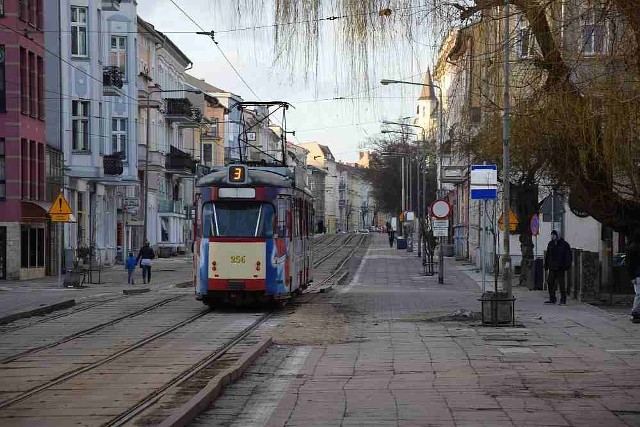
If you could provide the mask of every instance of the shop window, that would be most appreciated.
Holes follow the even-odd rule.
[[[44,256],[45,252],[44,247],[45,243],[43,227],[36,227],[29,225],[21,225],[21,268],[33,268],[44,267]]]
[[[6,200],[6,186],[5,165],[5,139],[0,137],[0,200]]]

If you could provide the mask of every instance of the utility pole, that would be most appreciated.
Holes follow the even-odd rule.
[[[512,298],[512,283],[511,270],[509,216],[510,212],[510,140],[510,65],[510,46],[509,42],[510,38],[510,5],[509,0],[505,0],[505,10],[504,53],[505,57],[504,66],[504,96],[503,127],[503,218],[504,223],[502,269],[503,277],[503,290],[508,298]]]

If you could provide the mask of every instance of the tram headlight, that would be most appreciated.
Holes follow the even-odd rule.
[[[217,263],[218,262],[214,261],[212,263],[212,269],[213,271],[217,271]]]
[[[256,264],[256,271],[260,271],[261,269],[261,265],[260,261],[257,261]]]

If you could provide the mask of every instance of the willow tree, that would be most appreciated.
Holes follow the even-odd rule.
[[[536,162],[542,172],[568,190],[571,209],[589,214],[606,226],[627,234],[640,224],[640,0],[511,0],[513,14],[524,17],[537,48],[530,65],[536,70],[535,81],[529,82],[530,90],[516,110],[519,117],[514,116],[514,137],[530,138],[520,142],[535,144]],[[273,24],[274,60],[289,69],[301,68],[313,76],[323,55],[319,52],[324,38],[332,38],[346,74],[343,80],[356,89],[369,88],[369,79],[376,76],[376,66],[381,63],[390,64],[387,55],[393,56],[420,34],[429,32],[437,42],[453,27],[462,27],[485,20],[504,21],[503,0],[462,0],[456,1],[418,0],[209,0],[233,10],[239,22],[244,20],[264,24],[268,16]],[[605,32],[606,49],[588,57],[567,46],[603,42],[597,31]],[[564,13],[575,9],[573,39]],[[497,52],[501,41],[498,36],[495,41]],[[500,103],[496,103],[496,114],[500,114]]]

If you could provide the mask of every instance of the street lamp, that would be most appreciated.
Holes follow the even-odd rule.
[[[439,98],[438,99],[439,117],[440,127],[439,125],[440,146],[441,150],[444,143],[444,130],[443,113],[442,92],[442,88],[435,84],[418,83],[398,80],[383,79],[379,82],[383,85],[396,84],[405,84],[425,87],[430,87],[438,89]],[[442,237],[440,240],[439,263],[438,279],[438,283],[444,283],[444,266],[443,243]],[[439,166],[438,183],[439,197],[442,197],[442,155],[440,155]]]
[[[424,185],[422,189],[422,200],[421,202],[420,181],[420,171],[423,158],[420,155],[420,141],[416,147],[416,200],[418,204],[419,232],[417,257],[421,257],[422,254],[421,243],[424,232],[423,221],[423,216],[426,209],[423,207],[426,196]],[[421,129],[421,142],[426,145],[425,131],[422,126],[399,122],[395,122],[383,120],[381,124],[388,125],[394,125],[414,127]]]
[[[149,173],[149,153],[150,137],[149,139],[150,131],[150,112],[151,108],[150,103],[151,94],[156,93],[187,92],[199,94],[203,92],[198,89],[175,89],[163,90],[156,87],[148,88],[146,96],[146,136],[145,159],[145,171],[144,194],[144,204],[143,227],[143,243],[147,241],[148,211],[148,195]]]

